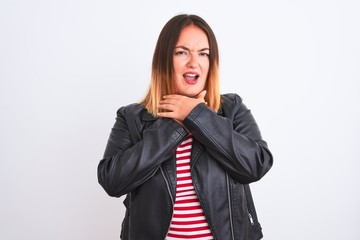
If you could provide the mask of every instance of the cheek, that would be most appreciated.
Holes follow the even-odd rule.
[[[174,58],[173,61],[173,66],[175,74],[179,74],[180,73],[182,69],[184,64],[183,63],[180,58]]]
[[[210,65],[209,59],[205,59],[203,60],[201,66],[202,64],[202,69],[204,72],[208,72]]]
[[[206,79],[209,73],[209,66],[210,68],[209,63],[205,63],[207,64],[204,64],[202,69],[203,75],[203,77],[204,75]]]

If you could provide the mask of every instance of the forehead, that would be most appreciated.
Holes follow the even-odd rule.
[[[186,27],[180,32],[179,40],[178,38],[177,46],[182,46],[194,48],[209,48],[209,42],[206,33],[200,28],[194,25],[190,25]]]

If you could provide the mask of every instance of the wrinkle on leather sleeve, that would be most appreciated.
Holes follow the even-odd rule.
[[[242,183],[249,183],[260,180],[269,170],[273,163],[273,157],[267,146],[267,143],[262,139],[260,131],[251,112],[242,102],[241,98],[235,94],[229,94],[223,96],[224,101],[222,105],[222,117],[210,109],[204,104],[197,105],[184,121],[184,125],[190,130],[194,137],[204,145],[206,149],[221,166],[235,179]]]
[[[169,119],[158,119],[149,127],[139,134],[143,137],[136,142],[131,137],[131,131],[139,131],[143,127],[133,123],[138,121],[139,116],[135,115],[129,117],[128,114],[134,114],[132,111],[122,108],[118,111],[115,124],[111,131],[104,155],[103,159],[99,162],[98,169],[98,180],[100,184],[110,196],[119,197],[130,192],[150,178],[156,171],[161,163],[169,159],[173,156],[176,147],[187,133],[180,124]],[[130,125],[127,121],[134,121]]]

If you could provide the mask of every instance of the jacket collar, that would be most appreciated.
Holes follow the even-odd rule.
[[[145,109],[143,110],[145,110],[142,116],[143,121],[154,121],[158,119],[152,115]]]

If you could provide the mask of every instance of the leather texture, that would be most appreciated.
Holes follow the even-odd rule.
[[[184,126],[190,131],[194,138],[191,157],[191,176],[203,210],[215,239],[220,240],[256,240],[262,238],[262,233],[251,194],[249,184],[259,180],[268,172],[273,163],[273,157],[261,135],[259,128],[249,109],[244,105],[241,98],[235,94],[223,94],[221,108],[217,113],[208,108],[205,104],[198,104],[183,121]],[[101,185],[110,196],[118,197],[127,194],[124,203],[126,207],[126,215],[122,225],[121,239],[128,240],[158,240],[165,239],[173,213],[173,207],[176,191],[176,168],[175,151],[178,146],[189,133],[175,120],[164,118],[153,118],[141,104],[132,104],[118,109],[116,121],[111,131],[104,155],[98,166],[98,180]]]

